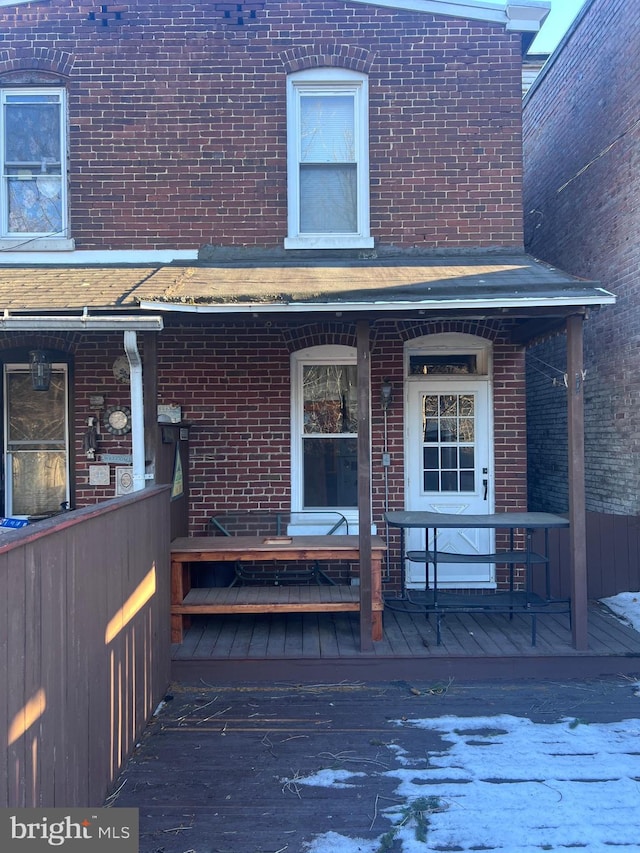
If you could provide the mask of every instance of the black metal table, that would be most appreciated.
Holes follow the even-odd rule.
[[[427,616],[432,612],[436,615],[437,644],[441,643],[441,617],[444,612],[472,612],[480,610],[513,614],[521,611],[532,617],[532,646],[536,641],[536,615],[543,613],[570,612],[570,599],[551,598],[548,549],[549,529],[569,527],[569,520],[563,516],[541,512],[511,512],[467,515],[421,511],[397,511],[385,513],[387,525],[401,529],[402,583],[404,593],[404,559],[425,564],[425,596],[424,605]],[[510,572],[509,590],[504,592],[496,591],[471,595],[458,593],[444,593],[438,587],[438,565],[442,563],[495,563],[508,565]],[[446,528],[476,528],[509,530],[509,549],[483,554],[465,554],[438,550],[437,531]],[[411,528],[425,529],[425,551],[413,550],[405,553],[404,531]],[[545,570],[545,597],[535,594],[532,588],[532,566],[543,565]],[[525,567],[525,590],[514,590],[514,568],[517,564]],[[540,554],[533,549],[533,531],[541,529],[545,532],[544,553]],[[525,548],[515,547],[515,530],[525,531]],[[433,565],[433,584],[429,587],[429,565]],[[433,530],[433,545],[429,547],[429,530]]]

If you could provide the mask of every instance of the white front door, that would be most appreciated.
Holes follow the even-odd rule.
[[[443,376],[431,378],[411,377],[407,382],[406,509],[461,514],[483,514],[492,512],[491,442],[492,430],[489,382],[487,378],[458,377],[454,378]],[[493,553],[493,531],[465,528],[462,517],[460,528],[438,530],[438,549],[456,553]],[[486,563],[441,563],[438,567],[438,585],[454,587],[487,587],[494,583],[494,566]],[[405,581],[408,587],[425,587],[425,564],[407,561]],[[421,530],[406,530],[406,550],[425,550],[425,533]]]

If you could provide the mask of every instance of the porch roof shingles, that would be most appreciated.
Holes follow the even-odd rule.
[[[56,310],[73,310],[126,307],[130,310],[138,302],[130,296],[145,280],[157,270],[159,266],[103,266],[55,266],[29,267],[0,266],[0,310],[26,312]]]
[[[537,303],[606,304],[614,298],[596,283],[578,279],[525,255],[453,258],[447,257],[392,260],[290,260],[279,262],[247,262],[112,266],[0,266],[0,311],[33,311],[114,308],[131,308],[147,303],[162,303],[168,306],[238,306],[242,305],[271,306],[339,304],[376,307],[380,305],[434,303],[453,308],[460,303],[480,303],[494,306]]]

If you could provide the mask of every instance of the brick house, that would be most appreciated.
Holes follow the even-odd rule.
[[[0,342],[4,373],[4,516],[30,516],[104,500],[162,478],[158,469],[170,446],[169,479],[189,491],[184,523],[190,534],[207,533],[212,515],[249,510],[298,513],[308,531],[329,511],[344,515],[351,532],[382,528],[385,509],[434,509],[474,513],[527,509],[525,347],[546,332],[569,331],[572,368],[579,371],[582,321],[590,309],[614,301],[597,283],[574,278],[525,254],[522,244],[521,56],[549,9],[541,0],[510,2],[415,0],[205,3],[136,2],[101,5],[1,0],[0,86],[3,160],[0,287],[4,312]],[[489,564],[449,567],[448,585],[458,588],[494,588],[505,581]],[[391,589],[400,579],[393,561],[386,580]],[[176,416],[179,425],[156,424],[157,405],[163,420]],[[47,392],[34,388],[51,369]],[[415,566],[408,585],[425,581]]]
[[[640,33],[640,10],[621,0],[589,0],[524,99],[523,124],[525,167],[525,243],[531,254],[583,278],[596,279],[619,297],[616,305],[594,313],[585,326],[584,355],[586,509],[594,538],[590,552],[608,554],[608,576],[625,575],[633,584],[638,579],[637,536],[635,525],[640,509],[639,399],[637,346],[640,311],[635,291],[640,249],[637,233],[640,183],[638,160],[640,67],[633,45]],[[565,341],[560,337],[542,341],[529,350],[528,375],[530,434],[530,505],[564,511],[568,505],[566,452],[564,367]]]

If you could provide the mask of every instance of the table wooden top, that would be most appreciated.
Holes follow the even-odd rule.
[[[359,556],[359,537],[355,535],[319,535],[317,536],[219,536],[183,537],[173,540],[171,544],[171,554],[173,558],[180,554],[184,555],[207,554],[213,559],[221,555],[247,555],[256,558],[262,557],[272,559],[278,556],[302,559],[307,555],[312,559],[324,555],[338,558],[342,555]],[[371,550],[380,551],[387,549],[383,540],[380,536],[371,536]]]
[[[443,513],[424,511],[397,511],[385,513],[385,519],[390,526],[405,528],[490,528],[497,529],[502,528],[527,529],[561,528],[571,526],[569,521],[565,516],[542,512],[510,512],[486,514],[469,514]]]

